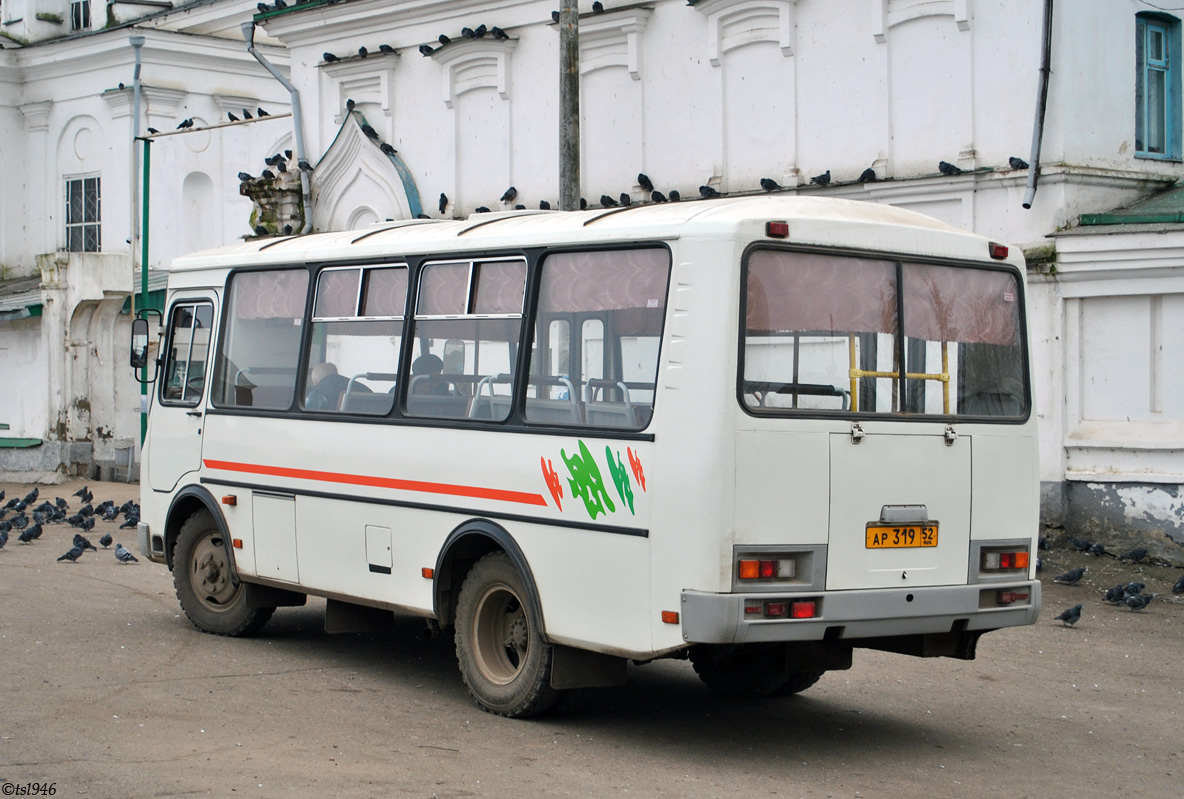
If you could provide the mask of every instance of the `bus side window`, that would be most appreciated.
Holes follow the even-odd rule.
[[[652,416],[670,263],[668,251],[658,248],[553,254],[543,260],[535,334],[530,356],[543,362],[530,365],[531,385],[524,405],[527,422],[643,430]],[[545,321],[560,317],[574,321],[569,328],[546,327]],[[555,362],[570,361],[563,374],[556,374]],[[568,340],[560,345],[560,330],[567,330]],[[579,342],[571,341],[572,332],[579,331]]]
[[[204,391],[205,373],[213,321],[213,308],[209,302],[178,304],[174,306],[170,319],[164,377],[161,381],[161,400],[167,404],[180,404],[190,406],[198,404]]]
[[[246,407],[285,410],[291,407],[295,391],[303,318],[308,285],[308,272],[302,269],[240,271],[231,276],[227,291],[225,335],[220,343],[212,393],[214,404],[220,407]]]

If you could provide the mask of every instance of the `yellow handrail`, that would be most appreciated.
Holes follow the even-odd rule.
[[[855,338],[854,334],[849,334],[849,371],[851,402],[850,406],[853,410],[858,408],[858,395],[857,390],[858,380],[863,377],[882,378],[897,378],[900,374],[895,371],[865,370],[855,367],[856,359]],[[950,410],[949,381],[950,383],[948,348],[948,342],[942,341],[941,345],[942,361],[942,373],[928,373],[906,372],[904,378],[909,379],[941,381],[943,394],[943,413],[949,414]]]

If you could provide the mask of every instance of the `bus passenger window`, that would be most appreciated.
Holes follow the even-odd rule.
[[[527,422],[629,429],[644,429],[652,416],[670,265],[669,253],[663,248],[553,254],[543,262],[525,412]]]
[[[309,274],[303,269],[240,271],[231,276],[227,290],[225,334],[220,343],[213,383],[212,399],[218,407],[243,407],[285,410],[291,407],[295,391],[302,328]]]
[[[386,415],[393,406],[407,288],[407,269],[404,265],[376,267],[325,268],[318,276],[311,335],[311,347],[305,384],[304,409],[370,415]]]
[[[404,411],[410,416],[501,421],[508,417],[512,406],[511,392],[518,348],[526,280],[526,263],[521,258],[426,264],[421,272],[414,324],[415,352]]]

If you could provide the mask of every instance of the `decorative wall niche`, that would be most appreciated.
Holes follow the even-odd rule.
[[[785,57],[793,57],[793,44],[796,32],[796,0],[703,0],[694,5],[695,9],[707,16],[708,24],[707,46],[710,63],[714,66],[720,66],[722,55],[732,49],[756,42],[772,42],[777,44]]]
[[[517,43],[516,38],[502,41],[484,38],[458,42],[439,48],[431,57],[444,68],[443,83],[443,99],[448,108],[453,108],[457,97],[466,92],[484,88],[493,88],[503,100],[509,98],[508,83],[510,55]]]

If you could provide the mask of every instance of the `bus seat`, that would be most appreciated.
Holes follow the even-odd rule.
[[[407,398],[407,411],[410,415],[443,418],[464,418],[468,409],[468,398],[464,396],[435,395],[427,394],[410,394]]]
[[[376,394],[367,392],[368,393],[349,393],[343,397],[341,409],[343,412],[378,415],[384,415],[389,412],[393,404],[393,395],[389,393]]]
[[[585,412],[588,425],[599,427],[615,427],[634,428],[638,427],[634,406],[624,403],[594,401],[586,403]]]
[[[540,398],[528,398],[526,400],[526,416],[528,421],[538,423],[582,424],[584,420],[582,408],[577,400]]]

